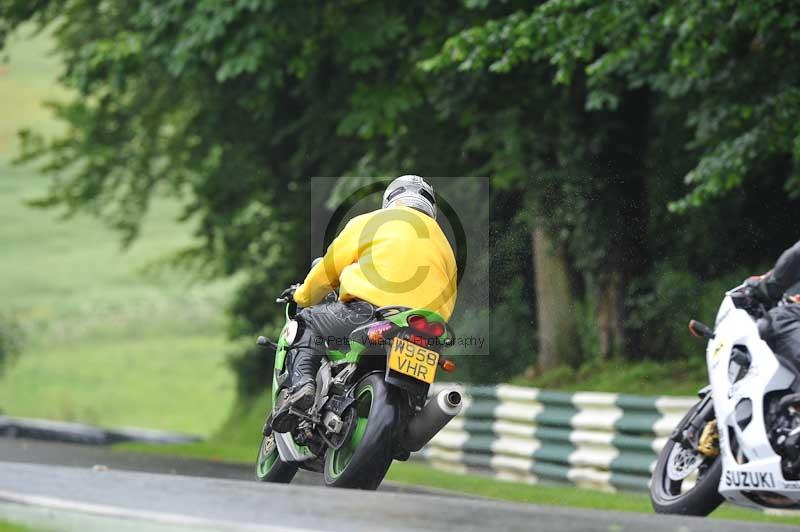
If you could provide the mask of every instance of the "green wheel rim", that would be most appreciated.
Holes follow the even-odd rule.
[[[259,452],[257,467],[257,473],[260,478],[264,478],[274,466],[278,459],[279,455],[277,446],[274,442],[274,434],[270,434],[262,439],[262,443]],[[268,454],[266,451],[270,441],[272,440],[272,449]]]
[[[366,385],[359,393],[356,399],[357,403],[356,406],[357,412],[356,425],[352,435],[348,441],[338,450],[331,450],[327,465],[328,474],[331,479],[336,479],[344,472],[349,465],[365,434],[368,422],[374,396],[374,391],[371,385]]]

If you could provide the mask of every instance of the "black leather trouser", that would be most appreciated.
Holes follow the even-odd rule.
[[[792,359],[796,363],[800,364],[800,304],[786,304],[775,307],[769,311],[769,319],[762,319],[758,321],[760,335],[776,353]]]
[[[345,352],[349,351],[349,335],[358,327],[372,321],[376,307],[369,303],[358,301],[324,303],[306,308],[299,312],[296,318],[300,326],[297,337],[288,353],[287,366],[290,373],[289,385],[295,387],[314,380],[322,359],[328,349]]]

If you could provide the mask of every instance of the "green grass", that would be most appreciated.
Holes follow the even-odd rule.
[[[32,127],[49,135],[59,130],[41,101],[66,95],[53,82],[60,67],[57,55],[51,54],[52,42],[46,34],[27,40],[24,31],[9,42],[10,63],[0,66],[0,207],[0,313],[11,318],[24,330],[23,353],[0,380],[0,409],[13,415],[84,421],[111,426],[140,426],[210,435],[227,417],[235,399],[234,376],[226,364],[226,355],[235,348],[224,335],[224,307],[232,289],[233,282],[193,283],[180,272],[145,273],[147,267],[192,243],[190,228],[176,222],[180,207],[173,201],[156,200],[147,216],[139,242],[126,252],[120,249],[119,236],[91,217],[81,216],[63,221],[57,212],[32,209],[24,202],[43,194],[49,181],[33,168],[12,166],[11,161],[18,148],[13,135],[19,127]]]
[[[635,362],[620,360],[612,360],[587,363],[578,368],[564,366],[556,368],[542,375],[533,377],[519,377],[513,380],[512,384],[570,391],[587,391],[610,392],[643,395],[693,395],[708,384],[703,346],[699,345],[697,358],[690,361],[681,360],[673,361],[645,361]]]
[[[271,405],[269,393],[266,392],[259,397],[238,403],[232,408],[230,417],[207,441],[191,444],[161,446],[133,443],[121,444],[114,447],[118,450],[153,453],[176,456],[192,457],[225,462],[250,463],[256,456],[261,439],[261,431],[268,411]]]
[[[386,478],[393,482],[425,486],[506,501],[624,512],[653,513],[648,495],[634,493],[614,494],[563,486],[539,485],[501,481],[477,475],[463,475],[443,472],[424,465],[412,463],[394,463]],[[711,518],[800,525],[800,517],[772,516],[756,511],[724,505],[712,515]]]
[[[184,339],[174,336],[149,334],[145,337],[101,340],[83,338],[54,349],[32,349],[6,377],[0,396],[7,412],[14,415],[74,420],[102,425],[121,426],[138,426],[206,435],[217,429],[232,403],[232,381],[223,357],[228,345],[218,336],[193,335]]]
[[[4,521],[0,521],[0,532],[31,532],[32,529]]]

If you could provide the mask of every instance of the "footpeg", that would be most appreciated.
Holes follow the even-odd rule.
[[[299,419],[304,420],[315,424],[319,421],[313,417],[306,412],[302,411],[290,406],[289,409],[289,413]]]

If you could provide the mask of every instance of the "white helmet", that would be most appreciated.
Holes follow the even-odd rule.
[[[385,209],[396,205],[400,205],[416,209],[430,216],[435,219],[437,218],[437,211],[434,188],[417,175],[404,175],[396,179],[389,185],[384,194],[383,201],[383,208]]]

